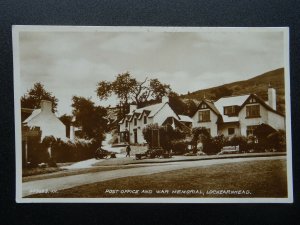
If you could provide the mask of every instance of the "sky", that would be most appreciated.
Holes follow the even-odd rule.
[[[116,104],[116,98],[113,97],[106,101],[100,101],[96,94],[97,83],[102,80],[111,81],[119,74],[127,71],[138,80],[144,81],[145,77],[157,78],[162,82],[170,85],[173,90],[180,94],[184,94],[198,90],[236,81],[247,79],[284,66],[284,54],[283,31],[277,31],[231,31],[179,32],[121,32],[97,31],[92,32],[80,31],[63,31],[20,31],[19,36],[19,54],[21,86],[21,95],[25,94],[37,82],[41,82],[47,91],[52,92],[58,99],[58,115],[71,114],[72,95],[90,97],[98,105],[107,106]]]

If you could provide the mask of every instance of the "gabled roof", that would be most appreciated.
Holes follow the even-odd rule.
[[[245,101],[249,98],[250,95],[249,94],[247,95],[233,96],[229,97],[225,97],[221,98],[214,103],[214,104],[220,113],[224,122],[237,122],[239,121],[239,117],[237,116],[232,116],[224,115],[224,107],[229,106],[235,106],[233,105],[239,106],[241,107]]]
[[[149,117],[153,117],[166,103],[159,103],[157,104],[156,104],[148,106],[141,108],[136,109],[134,112],[141,113],[143,113],[143,111],[148,111],[151,113],[147,116]]]
[[[183,115],[179,115],[179,119],[180,117],[179,121],[182,122],[193,122],[192,118],[188,117],[190,116]]]
[[[135,114],[139,120],[143,118],[141,117],[145,114],[150,118],[154,117],[165,105],[169,105],[169,103],[167,102],[161,102],[163,103],[159,103],[155,104],[140,108],[136,109],[129,113],[121,120],[120,120],[119,124],[120,124],[124,123],[125,119],[129,121],[133,121],[132,120]],[[175,112],[174,112],[176,115],[178,120],[180,119],[179,115]],[[174,111],[173,108],[172,110]]]
[[[194,114],[199,110],[201,105],[204,103],[217,115],[219,115],[217,116],[221,115],[219,111],[215,106],[213,102],[206,99],[202,99],[204,100],[201,100],[199,104],[195,113]]]
[[[33,110],[32,114],[26,119],[23,121],[24,124],[29,122],[34,118],[41,113],[41,109],[37,109]]]
[[[275,110],[270,106],[261,98],[255,94],[251,94],[245,101],[241,106],[241,108],[243,108],[249,98],[250,99],[252,97],[253,97],[261,104],[267,109],[270,111],[271,111],[281,116],[285,117],[285,115]]]

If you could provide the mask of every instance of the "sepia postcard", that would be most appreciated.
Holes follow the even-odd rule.
[[[16,181],[16,202],[21,203],[174,203],[293,203],[290,95],[289,50],[289,29],[281,27],[248,28],[194,27],[121,27],[56,26],[24,26],[14,25],[12,29],[14,69]]]

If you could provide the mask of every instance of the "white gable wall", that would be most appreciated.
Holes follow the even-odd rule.
[[[56,138],[66,138],[66,128],[64,124],[51,112],[45,111],[41,111],[41,113],[39,114],[29,121],[28,120],[27,126],[32,127],[40,127],[40,129],[42,132],[42,138],[44,138],[46,136],[53,136]]]
[[[217,136],[218,134],[218,128],[216,123],[218,119],[218,117],[211,109],[207,108],[206,109],[202,109],[197,111],[192,118],[194,122],[193,123],[193,127],[204,127],[210,129],[211,135],[212,136]],[[210,122],[199,122],[199,111],[207,111],[205,110],[210,110]]]
[[[285,130],[285,118],[282,116],[275,113],[271,111],[268,111],[268,124],[274,128],[278,130],[278,129]]]
[[[259,125],[263,123],[269,124],[268,121],[268,110],[259,103],[256,103],[252,104],[247,104],[243,107],[239,113],[240,123],[241,135],[246,136],[247,136],[247,126],[250,126]],[[260,117],[254,118],[246,118],[246,106],[250,106],[251,105],[260,105]]]

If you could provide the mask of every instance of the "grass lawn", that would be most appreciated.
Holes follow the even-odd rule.
[[[38,168],[23,168],[22,171],[22,175],[23,179],[25,177],[37,175],[53,173],[56,172],[64,170],[58,167],[52,167],[40,168],[36,167]]]
[[[52,168],[57,170],[50,171],[47,173],[39,173],[38,175],[34,176],[30,176],[24,177],[22,178],[22,182],[27,182],[37,180],[47,179],[54,178],[69,176],[73,175],[77,175],[81,174],[99,172],[108,171],[122,169],[126,169],[136,167],[142,167],[142,165],[126,165],[122,166],[115,165],[117,166],[106,166],[100,167],[100,166],[89,168],[80,169],[72,170],[62,169],[56,168]],[[52,169],[50,168],[43,168],[46,169]]]
[[[235,197],[241,198],[264,197],[287,197],[287,181],[286,160],[269,160],[267,161],[256,161],[236,163],[231,163],[220,165],[215,165],[204,167],[184,169],[143,176],[129,177],[75,187],[69,189],[61,190],[56,193],[42,194],[36,194],[27,197],[44,197],[55,198],[59,197],[68,198],[81,198],[94,197],[117,198],[128,197],[132,198],[139,197],[195,197],[207,197],[211,198],[226,197],[230,198]],[[120,190],[114,193],[111,191],[108,194],[107,190]],[[142,190],[147,190],[147,193],[142,193]],[[138,193],[134,192],[133,190],[138,190]],[[182,191],[188,191],[185,193]]]

